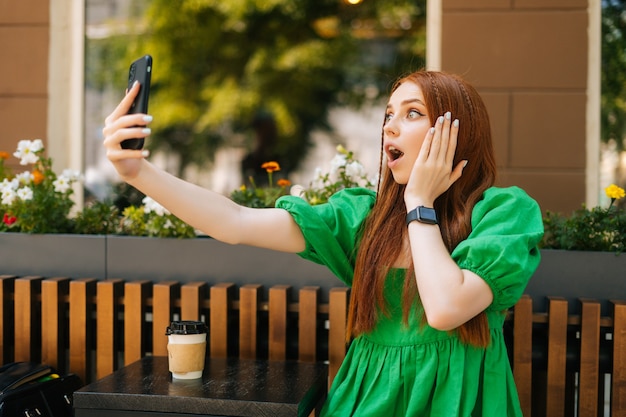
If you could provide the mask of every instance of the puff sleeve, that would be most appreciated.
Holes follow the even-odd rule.
[[[544,233],[542,216],[538,204],[519,187],[499,188],[493,187],[484,192],[484,198],[475,205],[471,217],[472,231],[466,240],[462,241],[452,252],[452,257],[461,268],[472,271],[484,279],[492,290],[494,298],[489,310],[504,310],[514,305],[521,296],[529,280],[539,265],[540,257],[538,245]]]
[[[348,285],[352,283],[357,246],[363,223],[370,211],[375,201],[375,191],[363,188],[351,188],[339,191],[330,197],[328,203],[312,206],[307,202],[299,197],[289,196],[282,197],[276,202],[276,207],[287,210],[292,216],[301,229],[306,242],[306,249],[298,255],[304,258],[326,266],[340,279]]]

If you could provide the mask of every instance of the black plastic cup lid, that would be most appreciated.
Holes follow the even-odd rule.
[[[196,334],[200,334],[207,333],[207,327],[205,323],[200,321],[173,321],[170,325],[166,330],[166,335],[177,335]]]

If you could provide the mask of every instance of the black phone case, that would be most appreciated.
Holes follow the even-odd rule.
[[[148,107],[152,68],[152,56],[146,55],[131,63],[129,70],[127,88],[130,89],[137,80],[140,84],[140,89],[137,96],[131,106],[129,110],[128,114],[143,113],[147,113]],[[127,149],[139,149],[143,148],[144,142],[144,138],[137,138],[135,139],[127,139],[121,143],[122,148]]]

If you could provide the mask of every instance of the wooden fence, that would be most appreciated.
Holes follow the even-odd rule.
[[[318,287],[304,287],[295,294],[289,286],[234,285],[223,283],[210,286],[203,282],[163,282],[0,276],[0,343],[2,363],[17,361],[45,362],[63,372],[74,372],[87,384],[147,355],[165,356],[167,341],[164,331],[172,320],[203,320],[209,325],[208,350],[211,357],[234,356],[274,360],[327,361],[331,382],[346,353],[345,334],[349,293],[347,288],[333,288],[323,295]],[[531,297],[524,296],[509,313],[504,327],[517,386],[525,416],[620,416],[626,414],[626,302],[613,300],[611,317],[601,317],[599,303],[593,300],[580,299],[581,315],[568,314],[568,301],[555,297],[550,298],[548,311],[544,313],[533,312]]]

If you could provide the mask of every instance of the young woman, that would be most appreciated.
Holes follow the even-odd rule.
[[[104,131],[106,152],[122,179],[155,199],[180,218],[217,239],[234,244],[246,244],[299,254],[307,259],[324,264],[352,288],[349,317],[351,346],[332,386],[322,414],[326,416],[522,416],[503,337],[504,312],[516,303],[539,262],[537,245],[543,234],[542,216],[537,203],[518,187],[494,188],[496,169],[487,110],[475,89],[457,76],[440,72],[418,71],[398,80],[388,101],[382,131],[380,182],[377,192],[356,188],[336,193],[327,204],[312,207],[298,197],[282,197],[273,209],[251,209],[237,205],[224,196],[183,181],[159,169],[146,160],[147,151],[121,149],[121,140],[149,136],[150,115],[125,115],[139,88],[135,85],[105,122]]]

